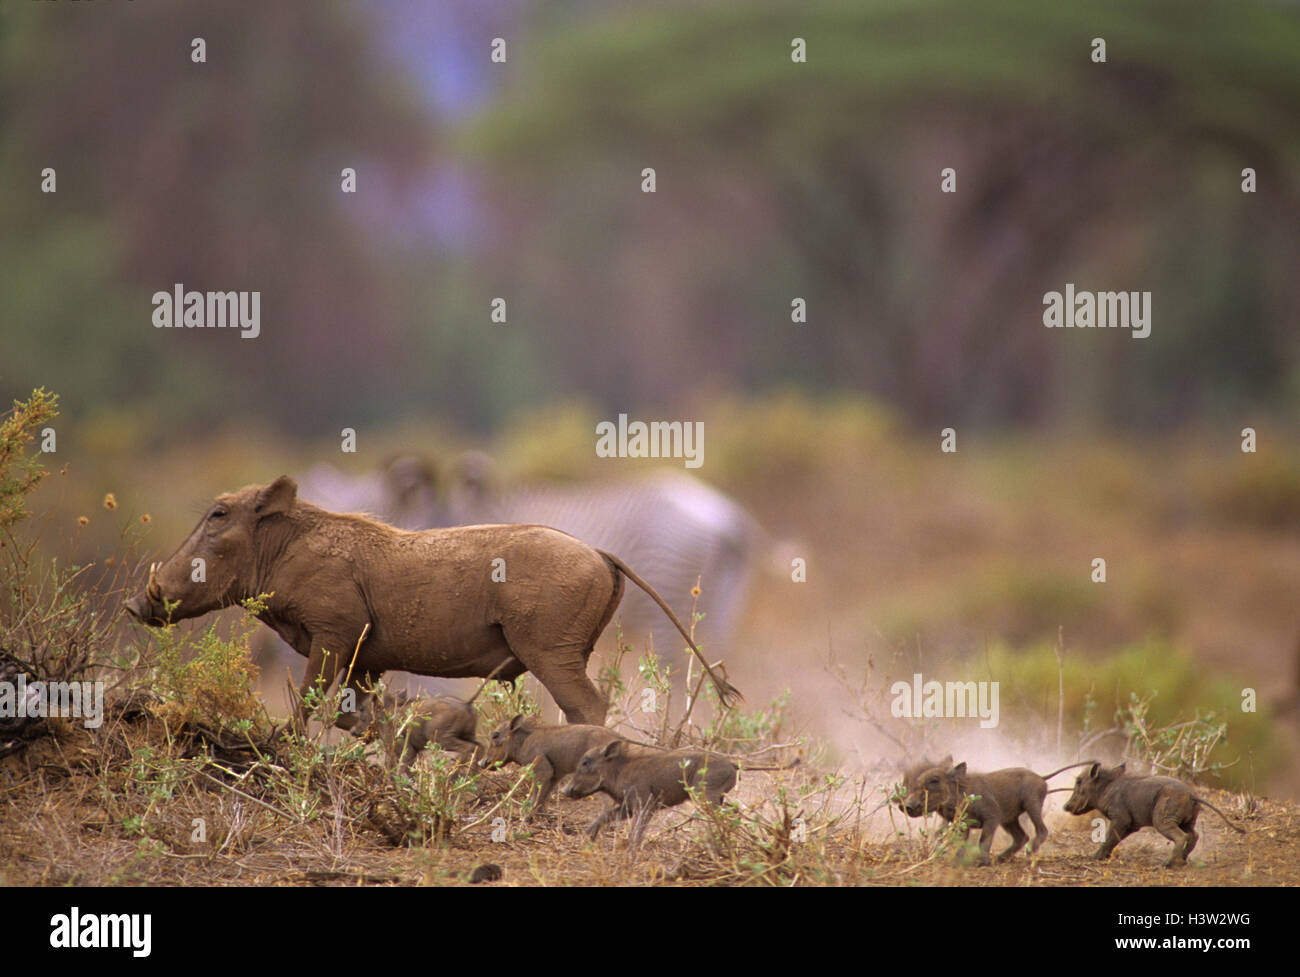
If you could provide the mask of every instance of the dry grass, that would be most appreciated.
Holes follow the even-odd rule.
[[[277,780],[272,771],[284,758],[272,753],[243,767],[211,758],[211,743],[169,733],[166,725],[147,710],[116,716],[95,733],[59,724],[57,734],[4,761],[0,809],[0,882],[13,885],[465,885],[477,867],[499,865],[503,885],[1294,885],[1300,882],[1300,806],[1209,791],[1211,801],[1245,821],[1247,836],[1233,835],[1208,811],[1199,822],[1203,840],[1186,871],[1161,867],[1169,843],[1146,830],[1125,842],[1108,864],[1092,862],[1087,820],[1049,815],[1053,836],[1039,857],[986,868],[969,867],[942,845],[942,831],[885,810],[866,816],[880,795],[859,779],[839,779],[801,769],[744,773],[729,806],[709,811],[688,805],[658,815],[639,851],[626,848],[626,828],[609,831],[590,843],[581,831],[605,801],[559,799],[537,825],[523,824],[519,770],[481,772],[436,836],[409,845],[392,830],[394,780],[375,758],[354,758],[344,744],[322,764],[300,792]],[[442,777],[446,769],[425,756],[416,777]],[[196,818],[206,824],[205,840],[195,840]]]

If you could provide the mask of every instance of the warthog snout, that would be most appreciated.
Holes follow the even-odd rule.
[[[160,623],[164,610],[162,591],[157,579],[157,563],[151,563],[147,586],[143,592],[124,602],[125,609],[134,617],[146,623]]]
[[[165,623],[165,612],[161,602],[156,603],[143,592],[124,602],[123,606],[133,617],[145,624],[157,626]]]
[[[911,817],[921,817],[926,813],[927,807],[923,797],[915,796],[906,799],[902,805],[905,812]]]

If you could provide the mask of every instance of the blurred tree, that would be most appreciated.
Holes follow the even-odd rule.
[[[506,2],[489,10],[458,0],[430,15],[424,5],[387,0],[372,12],[330,0],[311,8],[233,0],[219,6],[184,1],[165,5],[11,4],[0,8],[0,392],[10,397],[42,384],[61,390],[70,419],[91,408],[164,438],[247,417],[302,435],[420,413],[489,428],[518,408],[580,394],[601,410],[681,411],[687,399],[716,387],[869,390],[925,423],[1021,422],[1064,417],[1155,425],[1298,397],[1296,249],[1300,20],[1294,9],[1256,1],[1101,0],[1082,8],[1023,0],[757,0],[744,4]],[[1085,288],[1153,291],[1151,339],[1043,330],[1042,293],[1071,281]],[[261,290],[262,338],[152,329],[150,295],[179,281],[194,288]],[[488,40],[510,34],[509,63],[485,67]],[[357,166],[362,193],[339,193],[342,167]],[[428,66],[417,64],[428,29],[457,35],[430,47]],[[488,302],[508,298],[509,324],[488,323]],[[1239,193],[1241,167],[1259,171],[1259,193]],[[958,193],[939,194],[940,170],[957,169]],[[658,193],[639,192],[642,167],[657,168]],[[58,194],[38,192],[45,166],[58,170]],[[1108,63],[1089,61],[1094,36],[1108,38]],[[794,296],[808,300],[808,323],[789,321]],[[790,61],[793,37],[807,39],[808,63]],[[207,40],[207,63],[190,61],[191,38]]]
[[[0,323],[6,354],[0,384],[7,392],[43,382],[62,390],[68,412],[117,401],[154,403],[172,425],[259,414],[285,428],[307,432],[370,409],[370,391],[391,381],[409,317],[386,271],[383,230],[434,153],[431,121],[397,74],[372,50],[362,11],[332,0],[311,7],[232,0],[221,4],[8,4],[0,38],[0,120],[5,128],[0,157]],[[225,332],[153,330],[151,295],[177,283],[199,290],[261,290],[262,336],[249,342]],[[363,193],[341,194],[341,169],[355,166]],[[57,170],[58,193],[39,193],[39,175],[45,166]],[[205,39],[207,63],[191,62],[191,38]]]
[[[1112,0],[1083,6],[1015,0],[971,4],[957,0],[817,0],[797,3],[639,5],[518,47],[505,96],[465,131],[463,144],[490,164],[501,214],[494,261],[519,277],[539,323],[564,323],[547,331],[563,377],[614,406],[672,403],[719,376],[750,385],[794,378],[811,387],[866,389],[902,404],[918,422],[1023,421],[1070,415],[1151,424],[1278,394],[1297,366],[1295,261],[1300,149],[1300,16],[1271,3]],[[1152,337],[1049,332],[1041,325],[1042,295],[1069,282],[1088,289],[1153,291]],[[788,305],[795,295],[808,299],[809,323],[792,325]],[[1240,170],[1249,165],[1260,173],[1258,194],[1240,193]],[[958,193],[939,194],[940,170],[957,169]],[[644,166],[657,169],[658,193],[638,192]],[[1107,63],[1090,61],[1092,37],[1108,40]],[[789,58],[794,37],[807,40],[807,64]]]

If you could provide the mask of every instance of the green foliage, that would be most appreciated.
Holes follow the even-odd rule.
[[[49,393],[42,387],[33,391],[29,399],[14,402],[12,409],[0,418],[0,532],[7,535],[27,516],[26,499],[46,475],[38,454],[29,455],[26,448],[37,438],[38,432],[58,415],[58,395]]]
[[[738,884],[789,885],[799,881],[826,883],[835,880],[826,863],[826,840],[838,819],[829,813],[828,803],[833,791],[814,787],[798,791],[799,797],[792,798],[786,786],[778,786],[771,801],[760,808],[744,809],[726,800],[717,806],[699,803],[692,819],[703,822],[707,854],[700,857],[699,864],[692,866],[693,874],[712,878],[715,884]],[[698,800],[697,792],[691,791],[692,797]]]
[[[716,690],[706,682],[706,695],[715,706],[713,719],[703,730],[703,740],[713,748],[725,753],[745,753],[779,742],[787,719],[791,696],[789,688],[772,698],[766,707],[747,712],[738,708],[724,710],[717,707],[718,701]]]
[[[386,380],[419,400],[425,364],[409,353],[429,331],[414,302],[392,288],[393,236],[371,233],[404,207],[431,154],[429,111],[370,34],[372,23],[338,0],[318,2],[310,18],[254,0],[229,0],[216,18],[183,4],[161,17],[68,18],[34,4],[0,37],[0,128],[0,185],[24,189],[0,197],[0,320],[6,354],[0,392],[39,380],[65,391],[67,406],[83,416],[114,402],[166,411],[172,436],[185,436],[200,422],[230,417],[227,392],[232,369],[245,379],[241,421],[259,416],[310,429],[323,412],[346,410],[353,419],[369,420],[366,392]],[[190,288],[257,288],[304,312],[261,334],[257,357],[230,335],[163,334],[150,326],[150,294],[182,280]],[[151,58],[159,48],[188,49],[188,38],[201,35],[224,53],[195,73],[187,58]],[[376,343],[328,342],[311,370],[303,370],[299,350],[326,332],[348,336],[361,320]],[[376,210],[363,221],[339,190],[340,169],[355,166]],[[39,181],[46,166],[57,169],[57,194],[40,192]],[[303,238],[321,243],[310,256],[293,244]],[[94,163],[77,173],[70,152]],[[391,383],[393,369],[408,371],[406,384]],[[382,348],[402,349],[402,356],[385,362]],[[178,228],[203,228],[203,234],[177,234]],[[184,273],[202,268],[204,282]]]
[[[1300,527],[1300,454],[1274,450],[1242,455],[1239,463],[1207,473],[1200,493],[1209,518],[1213,521],[1231,525],[1241,525],[1264,530],[1295,530]]]
[[[558,167],[591,151],[603,128],[617,126],[648,141],[721,131],[760,105],[787,125],[771,125],[763,149],[773,155],[811,145],[822,152],[844,140],[849,118],[856,123],[924,93],[932,98],[955,91],[973,102],[1014,98],[1043,105],[1095,124],[1137,133],[1142,128],[1134,118],[1107,118],[1105,89],[1079,93],[1080,72],[1086,70],[1089,39],[1106,30],[1124,39],[1125,61],[1212,87],[1199,99],[1180,102],[1177,119],[1159,114],[1160,102],[1132,105],[1156,125],[1224,123],[1274,142],[1271,122],[1300,104],[1300,79],[1291,56],[1300,37],[1300,25],[1290,13],[1267,4],[1203,3],[1191,8],[1174,0],[1093,3],[1086,9],[1021,0],[999,0],[974,7],[956,0],[926,0],[904,4],[888,0],[828,0],[798,4],[767,0],[738,6],[670,5],[594,19],[578,29],[559,30],[532,48],[524,65],[534,83],[515,87],[511,98],[466,128],[465,142],[488,155],[521,154],[545,144],[550,154],[524,157]],[[809,40],[808,63],[793,67],[789,56],[794,36]],[[716,37],[728,37],[725,58],[712,49]],[[640,83],[648,74],[661,80],[651,87]],[[1263,116],[1258,99],[1269,93]],[[1300,150],[1292,132],[1289,149]]]
[[[869,461],[874,467],[893,468],[900,422],[890,410],[875,401],[856,395],[822,396],[786,388],[762,398],[742,401],[736,398],[715,398],[705,411],[710,420],[709,469],[726,484],[757,485],[773,479],[795,488],[814,485],[829,472],[857,460]]]
[[[40,559],[37,535],[21,525],[28,515],[29,497],[46,475],[39,453],[29,454],[27,448],[58,414],[58,396],[38,387],[25,401],[16,401],[12,409],[0,418],[0,569],[0,648],[10,653],[40,679],[51,681],[78,681],[87,679],[102,666],[112,663],[118,648],[111,615],[103,609],[103,594],[86,585],[91,566]],[[129,552],[131,541],[126,532],[122,538]],[[103,572],[97,583],[105,585]]]
[[[156,680],[154,688],[165,700],[161,712],[175,730],[192,723],[199,723],[214,730],[231,729],[245,734],[252,720],[263,713],[260,701],[254,694],[257,671],[250,658],[249,639],[258,626],[257,614],[264,611],[268,594],[244,602],[245,613],[230,637],[223,637],[215,620],[192,641],[171,623],[149,633],[154,643],[152,652],[144,657],[154,663]]]
[[[1081,730],[1078,747],[1084,755],[1108,733],[1132,756],[1184,775],[1203,772],[1219,778],[1224,789],[1258,788],[1271,766],[1276,748],[1267,711],[1242,712],[1242,684],[1196,664],[1190,657],[1163,641],[1148,641],[1104,655],[1066,654],[1063,665],[1065,730]],[[999,682],[1003,721],[1013,713],[1040,728],[1056,728],[1058,661],[1051,645],[1043,644],[1017,652],[998,644],[987,651],[987,674]]]
[[[522,678],[512,685],[500,682],[489,682],[473,704],[478,716],[479,728],[487,732],[516,715],[537,715],[541,708],[536,698],[529,690]]]
[[[1227,761],[1216,749],[1227,737],[1227,722],[1216,722],[1215,712],[1201,713],[1198,709],[1192,719],[1163,726],[1153,726],[1148,718],[1154,698],[1153,693],[1142,696],[1130,692],[1129,701],[1122,709],[1117,709],[1114,719],[1127,737],[1124,755],[1142,760],[1158,772],[1191,779],[1205,773],[1222,779],[1227,768],[1238,761]]]
[[[394,771],[394,789],[387,795],[392,813],[388,815],[388,825],[400,825],[402,843],[408,845],[422,845],[447,841],[458,818],[476,803],[479,795],[481,774],[473,768],[456,762],[454,756],[435,750],[427,750],[424,757],[407,772]],[[390,840],[398,840],[390,834]]]
[[[255,420],[308,432],[336,414],[370,425],[424,408],[484,431],[575,387],[603,417],[615,406],[686,403],[722,380],[739,388],[870,391],[926,423],[956,404],[973,420],[1081,416],[1081,406],[1115,422],[1140,423],[1218,410],[1285,398],[1296,356],[1282,323],[1295,319],[1288,281],[1300,84],[1292,53],[1300,39],[1293,13],[1270,2],[1111,0],[1085,8],[1025,0],[807,0],[705,5],[679,3],[524,18],[499,92],[456,127],[442,126],[372,32],[393,26],[329,0],[308,23],[275,5],[229,0],[216,22],[180,7],[166,20],[65,21],[51,13],[8,20],[1,41],[1,185],[33,187],[42,168],[76,150],[96,162],[81,178],[62,172],[58,194],[13,193],[0,200],[0,315],[9,367],[0,384],[57,383],[75,412],[136,424],[145,443]],[[1054,280],[1061,268],[1085,267],[1150,283],[1183,341],[1133,344],[1133,356],[1028,345],[1006,356],[976,340],[1033,309],[983,244],[1031,224],[1036,232],[1006,262],[1023,280]],[[215,283],[235,283],[258,267],[266,295],[303,312],[262,335],[255,358],[225,335],[164,335],[149,327],[147,295],[198,267]],[[947,133],[963,162],[961,194],[940,206],[917,184],[936,130]],[[200,20],[225,53],[200,72],[142,54],[193,35]],[[451,247],[428,247],[428,217],[407,206],[417,194],[462,204]],[[652,219],[628,180],[653,159],[665,182]],[[483,193],[427,184],[435,152],[445,174],[470,171]],[[1256,209],[1224,178],[1248,163],[1261,169]],[[814,295],[807,341],[791,338],[788,301]],[[1105,67],[1089,64],[1087,40],[1103,31],[1119,49]],[[364,197],[340,195],[333,175],[360,162]],[[487,324],[485,296],[511,296],[509,323]],[[87,78],[115,78],[131,97],[88,96]],[[1041,181],[1007,179],[1006,159],[1025,159]],[[777,443],[796,467],[818,440]],[[487,228],[511,227],[500,247],[478,247]],[[790,63],[790,38],[808,40],[808,63]],[[308,256],[286,234],[327,243]],[[248,396],[225,398],[234,371]],[[350,341],[361,320],[372,342]],[[643,355],[650,329],[663,341]]]
[[[1061,626],[1074,644],[1100,649],[1136,633],[1164,637],[1172,631],[1178,619],[1177,602],[1161,578],[1139,573],[1122,588],[1104,588],[1093,582],[1085,570],[1053,573],[1027,569],[1019,561],[986,566],[945,590],[942,600],[931,594],[896,598],[873,616],[886,640],[904,651],[919,643],[924,650],[956,642],[968,646],[972,635],[981,642],[990,638],[1014,645],[1053,639]]]
[[[555,24],[510,63],[505,94],[463,125],[459,143],[516,196],[513,247],[532,316],[562,323],[551,366],[604,403],[688,401],[712,376],[699,366],[727,356],[728,379],[742,387],[869,390],[928,426],[959,411],[968,425],[1041,420],[1160,427],[1276,401],[1295,372],[1296,351],[1281,323],[1295,319],[1295,296],[1286,290],[1300,141],[1290,120],[1300,113],[1300,20],[1269,2],[1142,0],[1080,5],[1001,0],[974,5],[957,0],[760,0],[743,4],[667,4]],[[1112,344],[1021,336],[1012,352],[982,339],[1042,315],[1021,281],[1056,281],[1082,266],[1097,280],[1140,280],[1162,299],[1162,322],[1177,323],[1179,342],[1142,341],[1120,356]],[[612,355],[635,348],[644,320],[633,314],[613,323],[604,309],[636,305],[643,296],[621,282],[629,266],[661,282],[655,302],[675,310],[662,345],[680,353],[666,366],[627,354],[607,382],[593,381],[584,354],[595,346]],[[962,189],[942,206],[933,202],[939,174],[931,149],[936,131],[960,146]],[[654,221],[629,186],[647,161],[656,161],[660,182]],[[793,295],[814,296],[806,327],[818,342],[792,341],[788,307]],[[1240,194],[1237,174],[1248,165],[1261,171],[1258,208]],[[1031,215],[1034,230],[995,259],[984,245],[996,236],[1023,232]],[[1038,183],[1007,177],[1007,159],[1032,160]],[[1106,65],[1091,64],[1089,41],[1100,35],[1112,44]],[[791,38],[807,40],[807,63],[791,63]],[[1264,169],[1279,174],[1275,192],[1263,184]],[[1234,323],[1230,349],[1221,342],[1224,321]],[[1167,192],[1169,171],[1180,173],[1178,194]]]

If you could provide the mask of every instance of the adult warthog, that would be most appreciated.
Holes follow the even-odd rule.
[[[342,675],[361,703],[383,672],[396,669],[437,677],[496,677],[509,681],[530,670],[553,696],[570,722],[603,725],[607,705],[586,675],[587,659],[622,598],[625,577],[649,592],[689,642],[689,634],[664,601],[618,558],[556,530],[534,525],[486,525],[408,533],[361,516],[332,513],[298,499],[296,481],[285,475],[265,486],[252,486],[218,497],[187,539],[168,560],[152,568],[147,588],[125,604],[130,613],[148,625],[162,625],[173,602],[172,620],[197,617],[263,593],[272,595],[260,619],[308,660],[303,696],[320,680],[326,690]],[[713,671],[692,642],[692,646],[724,700],[733,701],[739,693]],[[353,713],[338,720],[345,729],[357,722]]]
[[[400,456],[384,469],[351,476],[323,463],[311,468],[299,481],[302,494],[335,511],[366,513],[391,525],[414,530],[486,524],[522,523],[546,525],[570,534],[597,548],[621,555],[672,607],[689,612],[694,600],[693,587],[702,580],[701,610],[707,612],[694,625],[694,636],[715,661],[735,646],[735,632],[746,606],[746,597],[758,569],[777,563],[777,549],[753,517],[735,501],[715,488],[682,472],[659,471],[632,477],[561,483],[541,482],[517,484],[505,480],[488,454],[469,452],[441,465],[413,455]],[[640,653],[649,637],[660,660],[684,675],[683,660],[675,631],[648,597],[633,591],[621,603],[618,614],[625,641]],[[789,560],[783,560],[781,577],[789,573]]]

